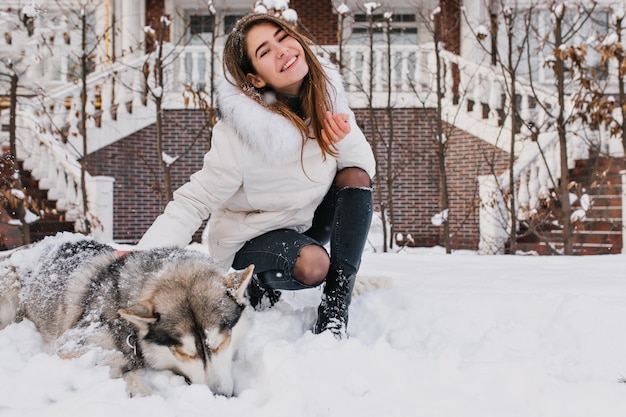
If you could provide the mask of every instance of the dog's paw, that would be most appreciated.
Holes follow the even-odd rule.
[[[142,378],[140,371],[129,371],[124,374],[123,378],[126,383],[126,390],[127,394],[131,397],[142,397],[151,395],[151,389]]]

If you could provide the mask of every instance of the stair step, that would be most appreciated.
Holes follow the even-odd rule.
[[[592,205],[587,212],[584,219],[575,223],[572,239],[574,255],[586,255],[617,254],[622,252],[623,243],[622,208],[622,185],[619,171],[625,167],[623,159],[601,158],[590,159],[576,162],[576,167],[570,171],[570,180],[583,185],[583,190],[591,197]],[[525,252],[532,251],[540,255],[550,255],[563,252],[562,235],[562,228],[547,221],[536,234],[532,233],[517,237],[516,250]],[[582,207],[580,198],[571,205],[573,211]],[[558,218],[562,215],[558,210],[552,213],[551,218]]]
[[[55,221],[51,220],[39,220],[30,224],[30,230],[32,235],[48,235],[55,234],[59,232],[74,232],[74,222],[68,221],[59,220]]]
[[[622,199],[621,194],[606,195],[606,194],[599,195],[595,195],[589,194],[590,198],[593,204],[592,208],[601,207],[621,207],[621,203]],[[579,199],[571,205],[574,207],[580,207],[581,203],[581,199]]]
[[[622,234],[621,230],[616,230],[614,231],[575,231],[572,237],[573,244],[590,244],[594,245],[598,244],[603,245],[622,245]],[[553,242],[562,242],[562,232],[554,230],[555,231],[538,234],[528,234],[517,239],[517,243],[537,243],[546,241]]]
[[[607,232],[622,233],[622,225],[621,221],[615,220],[594,219],[590,220],[588,219],[575,225],[575,230],[579,233],[584,231],[591,232],[600,233]]]
[[[622,207],[609,206],[607,207],[594,207],[585,214],[585,219],[613,219],[617,221],[621,221],[622,217]]]
[[[613,245],[591,244],[579,245],[574,244],[573,249],[574,255],[591,255],[614,254],[618,254],[622,253],[622,245]],[[528,252],[533,251],[540,255],[552,255],[556,252],[561,254],[563,250],[563,245],[559,243],[554,243],[548,244],[544,242],[537,242],[535,243],[521,243],[517,244],[517,250],[523,252]]]

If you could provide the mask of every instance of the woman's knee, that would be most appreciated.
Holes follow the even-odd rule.
[[[328,272],[330,265],[330,260],[326,251],[321,247],[314,244],[310,244],[301,249],[294,266],[294,275],[297,280],[303,284],[309,286],[316,286],[321,284],[324,280]]]
[[[371,187],[371,180],[367,172],[360,168],[354,167],[345,168],[338,172],[335,178],[335,186],[339,188],[352,187]]]

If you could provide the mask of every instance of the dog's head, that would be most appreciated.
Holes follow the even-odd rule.
[[[244,308],[244,293],[253,272],[254,266],[224,275],[220,274],[216,268],[208,268],[205,262],[195,263],[187,260],[176,265],[170,265],[160,278],[153,281],[144,290],[138,303],[119,311],[120,316],[132,323],[137,329],[138,344],[146,364],[153,369],[169,370],[184,377],[188,383],[206,383],[214,393],[230,396],[234,393],[231,366],[238,332],[244,324],[241,319]]]

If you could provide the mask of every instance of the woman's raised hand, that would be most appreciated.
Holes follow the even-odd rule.
[[[330,112],[326,112],[326,117],[324,121],[324,127],[322,130],[322,138],[327,144],[331,145],[344,139],[351,129],[348,118],[348,115],[340,113],[336,114],[331,114]]]

